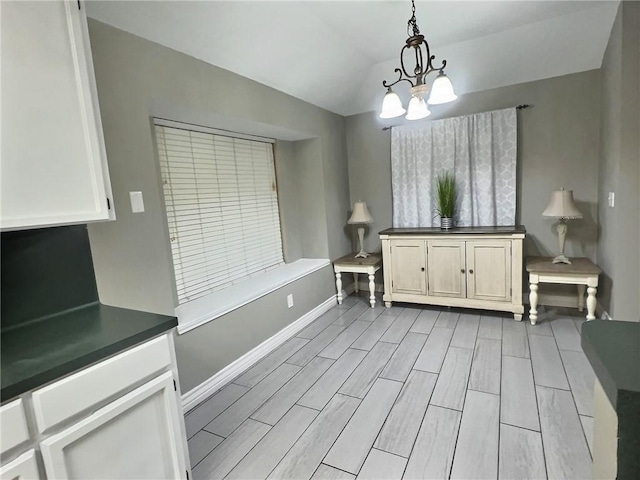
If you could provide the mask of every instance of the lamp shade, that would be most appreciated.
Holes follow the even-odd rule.
[[[561,189],[557,191],[552,192],[549,202],[546,208],[542,213],[543,216],[548,217],[571,219],[578,219],[583,217],[582,213],[580,212],[575,204],[573,197],[573,191]]]
[[[382,109],[380,114],[380,118],[386,119],[390,118],[394,118],[403,115],[406,111],[402,105],[401,99],[399,97],[390,87],[388,90],[383,100]]]
[[[454,92],[452,84],[448,77],[442,71],[434,81],[428,101],[429,104],[436,105],[450,102],[458,98]]]
[[[407,120],[416,120],[420,119],[425,118],[431,114],[424,100],[424,99],[414,96],[410,100],[406,117]]]
[[[359,201],[354,204],[353,212],[351,216],[348,221],[348,224],[368,224],[373,223],[373,218],[369,212],[365,202]]]

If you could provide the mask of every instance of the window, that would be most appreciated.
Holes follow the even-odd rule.
[[[183,304],[283,265],[283,258],[272,140],[247,136],[232,136],[215,130],[156,119],[155,129],[179,305]]]

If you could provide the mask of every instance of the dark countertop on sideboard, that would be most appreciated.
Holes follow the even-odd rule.
[[[640,323],[636,322],[594,320],[583,323],[581,330],[581,345],[599,381],[618,416],[618,478],[636,478],[640,468],[640,411]]]
[[[177,325],[176,317],[162,315],[108,306],[95,303],[48,318],[36,321],[3,331],[0,335],[1,349],[1,401],[5,402],[29,390],[35,389],[59,378],[119,352],[169,330]]]
[[[510,226],[491,226],[469,227],[459,227],[448,229],[442,229],[438,227],[424,227],[402,228],[390,228],[379,232],[379,235],[465,235],[488,234],[525,234],[526,230],[524,226],[520,225],[514,225]]]

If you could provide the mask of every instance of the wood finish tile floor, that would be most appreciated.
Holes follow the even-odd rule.
[[[364,297],[351,296],[326,313],[185,416],[194,479],[486,479],[591,479],[591,452],[594,374],[580,347],[580,328],[584,320],[576,310],[542,307],[536,327],[501,313],[399,304],[388,310],[380,303],[372,310]]]

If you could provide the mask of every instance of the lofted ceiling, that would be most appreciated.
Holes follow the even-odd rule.
[[[410,0],[349,1],[151,1],[96,0],[88,2],[88,16],[259,82],[323,108],[345,116],[379,109],[385,91],[381,81],[398,78],[393,71],[399,64],[399,53],[407,36],[406,25],[411,13]],[[619,1],[418,1],[416,5],[416,15],[421,32],[425,35],[438,64],[443,58],[447,60],[447,72],[458,94],[477,91],[599,68],[617,11]],[[408,97],[408,92],[398,89],[401,96]]]

